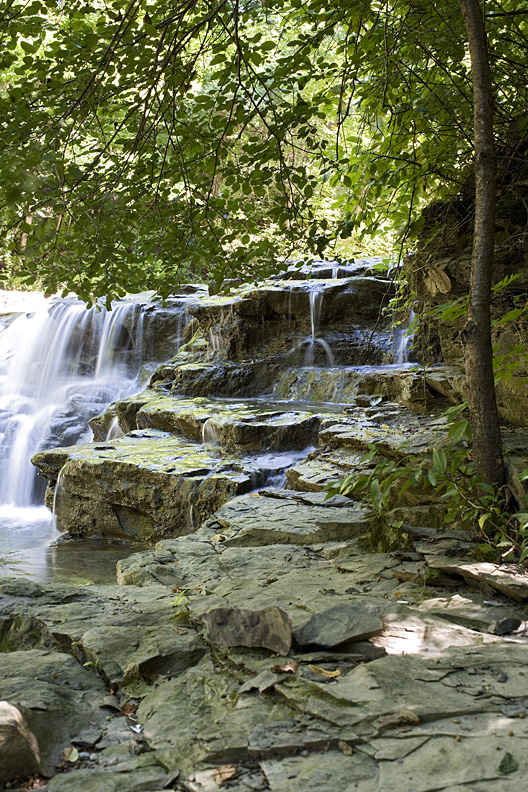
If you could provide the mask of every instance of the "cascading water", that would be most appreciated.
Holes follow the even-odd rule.
[[[0,549],[16,550],[32,545],[37,531],[42,533],[41,540],[44,544],[51,537],[51,515],[43,506],[43,484],[31,462],[31,457],[40,450],[90,439],[88,419],[100,413],[115,399],[125,398],[138,390],[148,342],[144,342],[145,318],[153,309],[152,302],[130,299],[119,303],[110,311],[99,305],[89,309],[75,298],[51,302],[43,298],[34,312],[5,318],[0,331]],[[185,308],[183,303],[179,308],[178,336]],[[120,431],[114,426],[114,436]],[[174,348],[180,343],[176,338]]]
[[[322,289],[315,289],[309,292],[311,328],[311,336],[307,341],[308,345],[305,357],[304,365],[308,367],[313,366],[315,361],[315,353],[317,345],[322,347],[327,357],[328,365],[333,366],[334,360],[332,352],[327,342],[322,339],[317,337],[319,330],[321,311],[324,293]]]
[[[412,343],[414,336],[413,326],[415,319],[415,312],[410,308],[406,323],[398,328],[394,335],[394,352],[393,354],[394,364],[401,366],[406,366],[409,362],[409,349]]]

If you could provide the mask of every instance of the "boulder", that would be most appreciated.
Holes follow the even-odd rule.
[[[203,615],[207,628],[207,638],[211,643],[223,646],[242,646],[258,648],[266,648],[283,655],[288,653],[291,645],[291,620],[285,612],[275,606],[270,606],[259,611],[234,608],[215,608]]]
[[[183,445],[178,439],[166,434],[153,432],[137,432],[115,441],[102,444],[94,443],[37,454],[33,461],[54,487],[61,472],[55,505],[58,527],[76,536],[101,535],[106,538],[123,538],[130,541],[151,542],[165,536],[176,536],[188,533],[200,525],[203,519],[218,508],[228,499],[251,488],[251,475],[244,473],[242,465],[227,461],[200,446]]]
[[[361,641],[381,633],[383,627],[378,607],[358,599],[357,603],[351,604],[340,604],[316,614],[309,619],[303,627],[295,631],[294,637],[299,646],[320,646],[330,648],[338,646],[346,642]]]
[[[326,501],[324,493],[296,493],[286,490],[269,489],[231,500],[215,513],[215,520],[221,527],[225,546],[253,546],[271,544],[303,544],[350,539],[366,531],[372,511],[367,507],[355,504],[345,497],[335,497]]]

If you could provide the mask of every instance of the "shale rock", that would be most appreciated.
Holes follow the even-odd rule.
[[[378,634],[382,631],[382,624],[377,606],[361,601],[354,605],[337,605],[314,616],[299,630],[294,633],[295,640],[301,646],[309,646],[314,645],[332,648],[349,641],[360,641]]]
[[[106,689],[100,678],[81,666],[70,655],[40,650],[28,650],[3,653],[0,674],[0,699],[9,702],[8,710],[4,708],[7,730],[6,750],[13,751],[12,762],[18,763],[19,757],[26,756],[29,765],[20,771],[20,765],[16,764],[17,772],[6,771],[10,777],[19,774],[24,776],[37,770],[45,775],[52,775],[60,757],[61,752],[86,724],[98,725],[104,722],[104,714],[99,707],[99,702]],[[4,762],[4,751],[0,755],[0,762]],[[16,715],[15,708],[21,716]]]
[[[207,638],[211,643],[229,647],[234,646],[242,646],[269,649],[280,654],[287,654],[291,645],[291,620],[285,612],[273,605],[260,611],[253,611],[245,609],[221,608],[216,608],[203,615],[207,628]]]
[[[345,498],[335,497],[326,501],[323,493],[294,493],[287,491],[268,489],[260,492],[233,499],[215,514],[215,522],[220,524],[225,546],[255,546],[269,544],[310,544],[327,541],[345,540],[366,532],[372,511],[367,507],[356,504]]]

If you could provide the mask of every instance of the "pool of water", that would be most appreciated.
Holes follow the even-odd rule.
[[[116,562],[145,547],[121,543],[110,543],[96,538],[71,541],[60,541],[60,535],[53,526],[52,516],[46,507],[30,508],[19,508],[3,505],[0,509],[0,577],[19,575],[39,581],[72,583],[78,585],[110,585],[116,583]]]

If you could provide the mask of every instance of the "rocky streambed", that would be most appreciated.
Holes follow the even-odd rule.
[[[364,265],[342,279],[274,281],[219,297],[201,297],[190,303],[185,342],[175,357],[158,368],[144,393],[114,403],[102,416],[92,419],[95,442],[43,451],[34,460],[48,482],[48,503],[55,502],[59,525],[73,537],[140,542],[144,548],[117,563],[116,585],[73,585],[18,576],[0,578],[0,777],[8,788],[129,792],[166,789],[191,792],[265,790],[280,792],[494,791],[521,787],[528,768],[527,576],[522,569],[477,561],[472,536],[458,524],[444,525],[443,510],[412,488],[380,520],[368,504],[340,496],[326,499],[325,484],[344,475],[369,470],[364,451],[375,446],[379,455],[421,454],[446,442],[447,426],[441,410],[464,394],[464,376],[457,368],[394,367],[389,326],[380,311],[391,288]],[[513,426],[504,433],[513,464],[526,466],[528,435]]]

